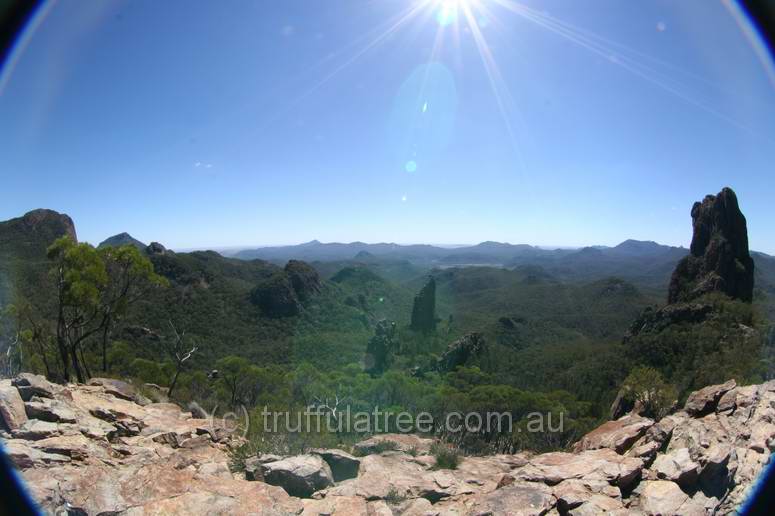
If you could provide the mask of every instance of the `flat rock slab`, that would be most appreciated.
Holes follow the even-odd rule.
[[[595,450],[593,449],[609,448],[621,454],[628,450],[654,423],[653,420],[633,414],[622,417],[614,421],[608,421],[584,436],[579,442],[574,445],[574,451]]]

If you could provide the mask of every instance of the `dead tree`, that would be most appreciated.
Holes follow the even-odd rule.
[[[198,349],[197,345],[190,347],[184,343],[185,332],[179,333],[171,320],[168,321],[173,334],[171,339],[166,339],[162,340],[163,345],[167,354],[172,360],[175,365],[175,374],[166,395],[171,398],[172,394],[177,382],[179,375],[183,369],[185,362],[189,360]]]

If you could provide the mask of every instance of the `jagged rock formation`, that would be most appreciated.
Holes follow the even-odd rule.
[[[196,419],[172,403],[139,404],[131,386],[115,380],[99,379],[92,385],[55,385],[36,375],[24,375],[13,381],[0,380],[3,445],[28,485],[30,492],[46,513],[91,514],[335,514],[406,515],[597,514],[601,513],[663,515],[729,513],[740,505],[775,447],[775,382],[741,387],[733,382],[707,387],[691,395],[684,409],[657,422],[632,414],[609,422],[583,437],[571,452],[464,457],[456,470],[436,470],[430,450],[434,440],[407,434],[378,435],[355,446],[361,459],[340,450],[310,450],[308,455],[289,457],[263,455],[247,460],[244,474],[229,470],[229,449],[241,440],[206,419]],[[395,443],[385,452],[384,441]],[[309,498],[290,496],[289,491]]]
[[[321,280],[317,271],[311,266],[305,262],[297,260],[289,260],[284,269],[288,277],[292,287],[298,298],[303,303],[319,292],[321,288]]]
[[[1,223],[2,231],[0,231],[0,244],[5,245],[3,234],[7,232],[11,236],[28,240],[32,238],[39,240],[46,246],[61,236],[68,236],[77,242],[77,237],[74,223],[68,215],[59,213],[55,211],[46,209],[37,209],[27,213],[21,217],[12,219]],[[9,241],[8,244],[19,243]]]
[[[392,361],[392,355],[397,349],[397,343],[395,342],[396,328],[395,322],[389,322],[385,320],[379,320],[375,328],[375,334],[369,341],[367,345],[366,355],[364,359],[364,368],[367,373],[374,375],[379,375],[388,369]]]
[[[293,287],[287,274],[283,272],[277,272],[268,279],[257,285],[251,294],[251,298],[255,304],[259,306],[265,314],[271,317],[281,317],[294,316],[299,314],[303,308],[300,300]]]
[[[66,235],[77,242],[76,232],[72,219],[68,216],[48,209],[39,209],[28,212],[23,216],[0,222],[0,307],[4,307],[13,302],[17,295],[27,296],[41,290],[41,285],[51,281],[48,275],[48,265],[46,257],[47,248],[58,238]],[[0,333],[4,329],[0,320]],[[0,353],[5,352],[1,343]]]
[[[483,335],[479,333],[470,333],[451,343],[439,359],[436,365],[436,369],[441,372],[447,372],[454,371],[457,367],[465,365],[471,359],[480,356],[486,348],[486,343]]]
[[[101,248],[110,246],[113,247],[117,247],[125,245],[131,245],[136,247],[143,252],[148,246],[142,242],[134,238],[126,232],[121,233],[108,238],[99,244],[98,247]]]
[[[693,236],[689,254],[679,262],[672,276],[669,289],[668,303],[687,302],[709,292],[721,292],[733,298],[749,302],[752,300],[754,283],[754,263],[749,253],[746,220],[739,208],[736,194],[729,188],[724,188],[718,195],[707,195],[702,202],[696,202],[692,208]]]
[[[435,332],[436,326],[435,296],[436,284],[435,278],[430,277],[427,283],[420,291],[414,299],[410,326],[412,330],[425,333]]]
[[[255,287],[251,294],[251,298],[269,317],[285,317],[299,315],[303,309],[303,304],[320,291],[321,283],[319,275],[315,269],[303,261],[290,260],[282,271],[278,271]]]
[[[155,242],[151,242],[146,249],[147,254],[152,255],[164,255],[168,252],[166,248],[161,243]]]

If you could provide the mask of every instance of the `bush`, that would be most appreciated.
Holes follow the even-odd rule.
[[[459,463],[460,458],[458,450],[444,443],[434,443],[431,447],[431,453],[435,459],[435,469],[456,469]]]
[[[406,500],[406,496],[400,494],[395,488],[391,488],[386,495],[384,499],[387,504],[392,505],[399,505]]]
[[[625,399],[642,407],[642,414],[658,420],[668,414],[675,404],[677,397],[677,391],[674,386],[667,383],[656,369],[639,365],[633,369],[624,381]]]

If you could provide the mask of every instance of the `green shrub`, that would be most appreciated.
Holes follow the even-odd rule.
[[[384,499],[387,504],[392,505],[399,505],[406,500],[406,496],[400,494],[393,486],[388,492]]]
[[[434,443],[431,447],[431,453],[435,459],[435,469],[456,469],[459,463],[460,457],[458,450],[444,443]]]
[[[657,419],[664,417],[673,407],[677,398],[677,391],[674,386],[667,383],[656,369],[644,366],[638,366],[633,369],[625,380],[623,386],[626,399],[642,407],[644,415]]]

